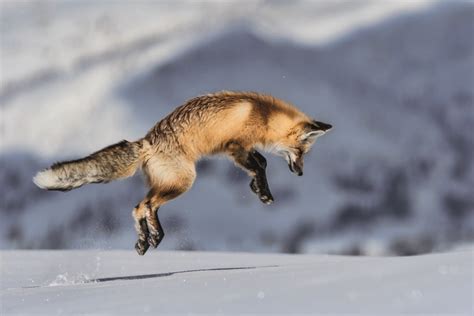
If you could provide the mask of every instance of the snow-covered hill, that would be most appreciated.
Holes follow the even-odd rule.
[[[269,159],[268,178],[277,203],[269,207],[261,204],[249,190],[247,180],[230,162],[210,160],[200,164],[194,189],[159,211],[167,234],[161,249],[179,249],[292,252],[330,252],[352,254],[414,254],[443,249],[474,240],[474,138],[471,131],[474,124],[474,41],[474,6],[470,3],[435,3],[431,1],[395,1],[390,3],[373,1],[257,1],[243,6],[240,1],[182,3],[178,1],[116,2],[36,2],[32,4],[11,2],[1,3],[1,85],[0,248],[132,248],[135,238],[130,212],[146,191],[139,177],[106,185],[94,185],[66,193],[40,191],[30,181],[35,172],[57,160],[82,156],[121,139],[133,139],[142,136],[152,124],[189,97],[222,89],[263,91],[290,101],[312,116],[335,125],[335,130],[320,140],[305,161],[305,177],[293,177],[281,159]]]
[[[414,313],[444,315],[473,315],[473,251],[466,250],[450,253],[409,257],[389,258],[348,257],[338,256],[205,253],[195,252],[157,252],[141,257],[130,251],[1,251],[1,314],[42,314],[46,315],[67,314],[125,314],[129,315],[150,314],[222,314],[226,315],[263,313],[276,314],[345,314],[386,315]]]

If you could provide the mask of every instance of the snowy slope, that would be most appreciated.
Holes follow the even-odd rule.
[[[335,130],[319,141],[305,162],[305,178],[292,177],[282,159],[269,159],[269,182],[277,202],[270,207],[263,206],[248,188],[248,180],[229,162],[212,160],[199,165],[199,176],[192,190],[163,208],[160,214],[167,234],[161,249],[177,249],[374,254],[414,254],[443,249],[474,240],[474,197],[473,139],[470,127],[474,122],[474,44],[472,40],[474,10],[471,3],[438,4],[431,1],[336,1],[295,2],[265,1],[243,6],[240,1],[197,2],[187,6],[175,1],[140,2],[132,7],[126,2],[44,2],[30,3],[2,2],[1,36],[2,66],[0,168],[0,248],[132,248],[135,238],[130,211],[146,192],[140,177],[110,184],[89,186],[65,194],[41,191],[30,182],[35,171],[63,158],[78,158],[118,140],[140,138],[157,120],[191,96],[221,89],[240,89],[267,92],[290,101],[308,113],[335,126]]]
[[[369,258],[336,256],[204,253],[196,252],[160,252],[141,257],[130,251],[2,251],[1,315],[38,313],[50,315],[79,313],[108,314],[243,314],[254,313],[317,314],[321,313],[342,314],[372,314],[381,315],[398,313],[447,314],[473,315],[473,251],[466,250],[450,253],[394,258]]]

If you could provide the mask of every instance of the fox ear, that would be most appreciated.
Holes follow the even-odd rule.
[[[320,121],[313,120],[310,124],[313,129],[316,130],[320,130],[324,132],[328,131],[328,130],[332,129],[332,125],[330,124],[325,123]]]

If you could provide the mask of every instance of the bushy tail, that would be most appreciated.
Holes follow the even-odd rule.
[[[76,188],[89,183],[105,183],[117,179],[132,176],[139,167],[141,163],[144,150],[142,140],[134,142],[124,141],[111,145],[84,158],[76,160],[61,162],[55,164],[48,168],[37,173],[33,180],[36,185],[42,189],[66,191]]]

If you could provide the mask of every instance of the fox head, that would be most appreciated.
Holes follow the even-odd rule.
[[[317,138],[323,135],[332,128],[332,125],[314,120],[309,121],[304,121],[291,128],[288,134],[280,143],[278,147],[278,154],[284,157],[288,164],[290,171],[301,177],[303,174],[303,168],[304,162],[303,157],[311,148]]]

